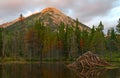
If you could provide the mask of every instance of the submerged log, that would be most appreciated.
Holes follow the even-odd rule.
[[[110,64],[106,61],[100,58],[95,54],[93,54],[93,53],[89,51],[87,52],[81,56],[79,57],[78,58],[76,61],[71,64],[67,65],[70,67],[73,67],[78,69],[81,68],[90,68],[97,67],[106,66],[110,66]]]

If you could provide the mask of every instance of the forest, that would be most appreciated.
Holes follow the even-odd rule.
[[[61,23],[56,31],[51,30],[50,26],[45,26],[40,20],[36,22],[34,26],[28,29],[24,23],[21,23],[21,30],[9,31],[8,32],[7,28],[0,28],[0,61],[5,60],[36,60],[50,61],[48,60],[55,61],[61,61],[59,60],[66,61],[71,61],[73,60],[84,53],[88,51],[92,51],[92,52],[109,61],[120,61],[120,18],[118,21],[118,24],[113,28],[108,29],[107,34],[104,33],[104,25],[101,20],[97,27],[96,25],[95,27],[94,24],[90,31],[84,30],[81,31],[78,24],[79,23],[77,19],[76,21],[76,25],[74,26],[67,25],[61,22]]]

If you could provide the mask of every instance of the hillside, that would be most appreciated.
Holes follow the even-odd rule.
[[[91,29],[87,26],[73,19],[61,12],[61,11],[54,8],[46,8],[40,12],[33,14],[27,17],[23,17],[21,13],[20,17],[10,22],[1,25],[4,29],[1,28],[0,33],[0,44],[1,42],[0,55],[2,57],[14,57],[12,58],[22,57],[26,59],[32,59],[37,58],[37,60],[62,60],[72,60],[82,54],[88,51],[94,52],[95,53],[103,58],[104,58],[107,56],[106,60],[110,60],[112,59],[112,55],[119,61],[118,55],[120,55],[119,53],[120,51],[119,47],[120,43],[120,39],[118,35],[119,34],[116,34],[114,29],[111,29],[107,37],[105,37],[105,35],[103,31],[104,26],[101,21],[98,26],[99,27],[94,27]],[[80,31],[82,30],[88,30],[86,31]],[[91,30],[91,34],[90,32],[87,32]],[[57,29],[57,32],[53,32],[56,31]],[[43,22],[44,24],[44,25],[42,24]],[[62,25],[61,23],[62,21]]]
[[[40,12],[36,13],[24,18],[23,16],[23,20],[21,17],[13,21],[6,23],[0,26],[6,28],[8,28],[6,29],[11,31],[14,30],[15,32],[16,28],[18,30],[22,28],[22,26],[25,26],[27,28],[31,28],[29,27],[34,26],[35,22],[38,20],[39,20],[45,24],[47,26],[51,26],[49,27],[53,30],[56,30],[57,29],[59,24],[62,22],[65,24],[72,26],[75,26],[75,20],[68,16],[67,16],[64,14],[59,10],[55,8],[48,8],[44,9]],[[89,32],[90,28],[89,27],[79,22],[79,26],[81,30],[88,30]]]

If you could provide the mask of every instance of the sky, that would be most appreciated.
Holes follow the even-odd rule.
[[[11,21],[17,18],[18,18],[21,13],[24,15],[22,16],[28,16],[32,14],[33,13],[39,12],[43,9],[49,7],[54,7],[60,10],[65,14],[75,19],[78,18],[81,23],[88,25],[86,26],[92,27],[93,25],[97,26],[101,20],[103,22],[105,30],[110,29],[108,28],[115,27],[117,24],[117,22],[120,17],[120,0],[0,0],[0,24]]]

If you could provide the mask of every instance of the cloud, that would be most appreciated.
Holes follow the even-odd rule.
[[[2,21],[4,20],[0,19],[0,23],[4,22]]]
[[[114,1],[112,0],[97,0],[93,2],[91,1],[82,0],[82,2],[78,5],[82,5],[79,7],[76,6],[72,7],[74,11],[74,15],[75,14],[77,18],[78,16],[80,20],[84,22],[86,22],[90,20],[94,17],[99,16],[103,16],[107,14],[111,9],[113,6],[112,5]]]
[[[109,15],[109,14],[113,8],[118,7],[120,2],[120,0],[1,0],[0,3],[0,18],[4,19],[6,21],[10,21],[12,19],[17,18],[22,12],[23,14],[23,15],[27,16],[32,13],[38,11],[42,10],[43,8],[50,7],[55,7],[59,9],[64,13],[67,15],[69,15],[74,18],[77,18],[82,22],[86,24],[91,25],[91,23],[97,23],[98,20],[102,20],[106,21],[105,18],[101,18],[104,17],[110,18],[113,15]]]

